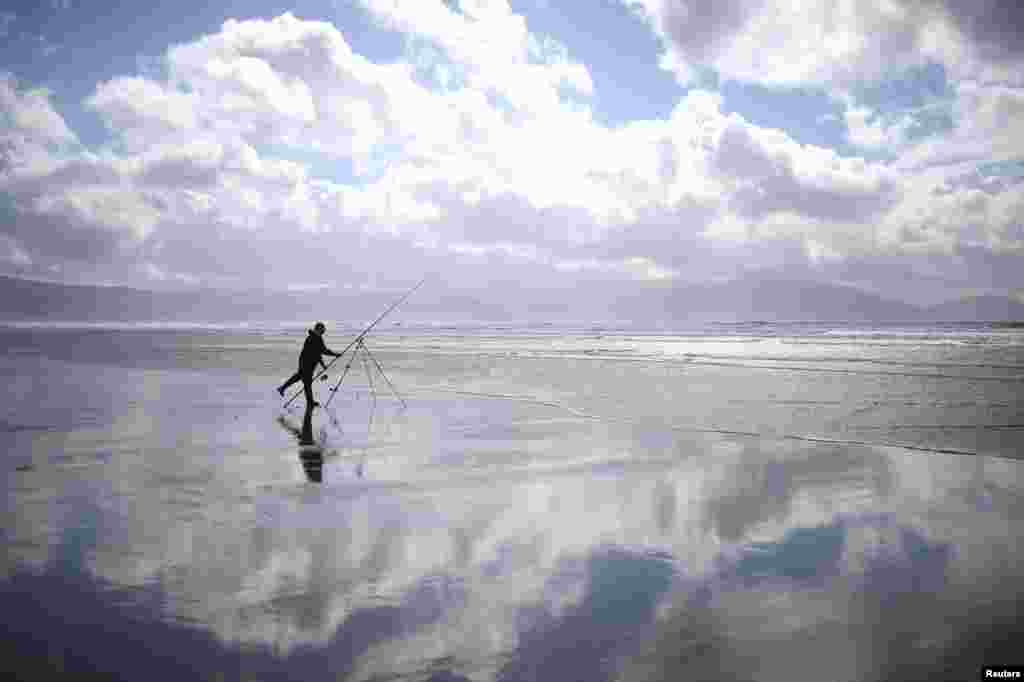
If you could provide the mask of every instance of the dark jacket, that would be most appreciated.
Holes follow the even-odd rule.
[[[323,354],[333,354],[326,346],[321,336],[310,330],[304,343],[302,350],[300,354],[299,365],[300,370],[306,373],[312,373],[315,369]]]

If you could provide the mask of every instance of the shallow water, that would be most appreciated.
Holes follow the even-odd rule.
[[[408,405],[403,410],[382,379],[356,364],[329,408],[313,413],[314,448],[300,443],[302,407],[282,414],[271,388],[292,371],[302,334],[278,330],[8,329],[2,331],[4,394],[0,432],[5,458],[4,557],[0,599],[8,614],[5,656],[27,676],[53,670],[125,679],[415,679],[419,680],[970,679],[984,663],[1019,662],[1024,473],[1020,460],[1024,355],[1016,331],[986,328],[860,330],[761,326],[675,335],[601,330],[389,330],[367,342]]]

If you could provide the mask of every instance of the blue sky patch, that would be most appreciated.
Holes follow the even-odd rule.
[[[847,147],[845,139],[845,125],[842,121],[842,106],[822,90],[811,88],[777,88],[727,81],[720,86],[724,113],[737,113],[749,122],[760,127],[781,129],[800,144],[810,144],[843,150]]]
[[[349,158],[325,155],[308,149],[276,144],[266,144],[255,147],[257,152],[262,158],[286,160],[304,165],[310,177],[328,180],[333,183],[347,185],[358,184],[359,179],[355,172],[353,161]]]
[[[616,128],[635,120],[666,119],[686,91],[671,74],[657,67],[662,49],[658,40],[643,21],[621,3],[604,1],[588,3],[585,12],[576,11],[575,5],[531,0],[511,2],[514,11],[526,14],[529,31],[542,36],[554,36],[566,47],[570,60],[586,64],[594,85],[595,97],[591,103],[595,119],[606,126]]]
[[[979,174],[986,176],[1018,178],[1024,177],[1024,158],[981,164],[978,168]]]

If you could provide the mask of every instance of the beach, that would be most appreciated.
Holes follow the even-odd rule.
[[[290,328],[8,325],[0,330],[3,341],[4,556],[0,600],[6,614],[5,664],[26,679],[55,670],[86,679],[363,680],[811,680],[972,679],[983,665],[1021,663],[1019,613],[1024,602],[1024,329],[990,325],[854,326],[840,325],[722,325],[680,330],[643,330],[598,326],[395,325],[367,338],[367,361],[357,360],[335,394],[341,363],[315,388],[324,407],[312,412],[312,442],[302,436],[302,396],[284,411],[273,389],[293,372],[305,330]],[[355,334],[332,323],[326,344],[340,350]]]

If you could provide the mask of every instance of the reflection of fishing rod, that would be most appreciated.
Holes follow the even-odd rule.
[[[372,374],[366,358],[369,353],[363,344],[359,344],[365,352],[362,358],[363,367],[366,374],[372,398],[371,407],[368,420],[366,441],[363,448],[361,459],[356,468],[356,473],[358,477],[362,478],[364,473],[366,458],[370,440],[373,432],[373,423],[377,402],[377,398],[374,386]]]
[[[394,395],[400,402],[405,409],[407,406],[406,402],[398,392],[384,371],[383,368],[376,358],[369,350],[363,342],[359,343],[364,353],[364,364],[365,362],[365,357],[369,357],[391,390]],[[369,368],[367,367],[368,377],[369,375]]]
[[[334,363],[342,357],[350,350],[362,341],[365,336],[381,321],[392,311],[412,295],[426,280],[425,276],[412,288],[390,306],[383,312],[356,337],[329,363],[324,367],[323,372],[326,373]],[[283,408],[287,408],[298,395],[303,392],[303,389],[298,389],[285,403]],[[322,378],[327,377],[324,373]],[[337,390],[337,386],[333,390]]]

